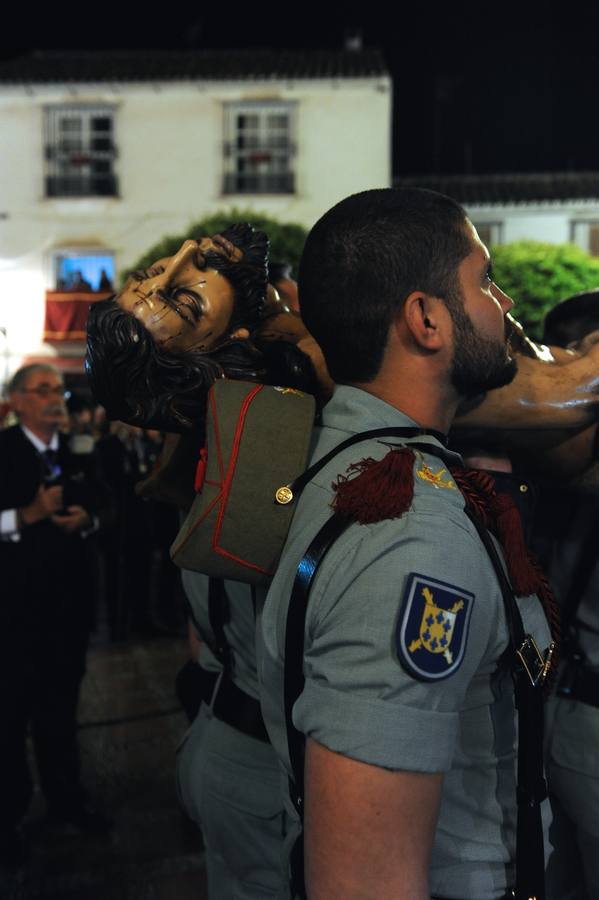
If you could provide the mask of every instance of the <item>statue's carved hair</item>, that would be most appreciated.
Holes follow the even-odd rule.
[[[236,223],[221,234],[244,253],[242,259],[237,262],[231,262],[218,252],[205,253],[206,265],[220,272],[231,284],[235,293],[235,306],[229,327],[231,332],[240,326],[244,326],[252,330],[258,322],[264,305],[268,276],[268,239],[265,233],[254,229],[248,223]]]

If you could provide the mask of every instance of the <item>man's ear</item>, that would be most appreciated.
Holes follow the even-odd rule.
[[[417,291],[412,293],[406,298],[402,310],[404,322],[416,343],[424,349],[429,350],[439,350],[443,345],[444,336],[442,330],[442,320],[439,314],[441,301],[425,293]]]

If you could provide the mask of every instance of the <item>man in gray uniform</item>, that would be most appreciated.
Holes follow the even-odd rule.
[[[553,817],[550,833],[551,850],[547,872],[548,897],[552,900],[591,900],[599,895],[599,653],[599,610],[597,602],[597,587],[599,583],[599,562],[596,548],[599,519],[599,484],[596,467],[590,475],[569,491],[546,487],[538,506],[540,534],[536,535],[548,553],[547,570],[570,626],[566,642],[566,655],[556,694],[548,704],[546,729],[547,743],[547,774]]]
[[[497,577],[450,471],[458,456],[437,457],[461,399],[508,382],[516,369],[505,342],[504,317],[513,302],[492,282],[489,254],[457,203],[427,190],[382,190],[353,195],[325,214],[308,236],[300,269],[301,314],[323,351],[337,390],[324,412],[312,459],[317,460],[350,435],[373,428],[416,426],[433,433],[417,438],[407,473],[414,494],[402,517],[351,525],[326,554],[313,582],[305,627],[304,689],[292,713],[295,725],[305,736],[305,819],[306,887],[310,900],[422,900],[431,896],[475,900],[504,897],[514,882],[516,808],[514,696],[511,676],[500,658],[508,646],[506,616]],[[262,614],[260,665],[264,717],[276,751],[290,773],[283,705],[283,676],[286,614],[297,567],[312,540],[331,514],[332,482],[361,459],[365,468],[389,454],[389,442],[381,438],[345,450],[324,466],[302,492],[289,537]],[[532,594],[517,601],[525,626],[542,650],[549,645],[549,630],[539,599]],[[388,481],[365,498],[365,508],[382,503],[398,484]]]
[[[218,592],[211,605],[208,576],[183,569],[182,578],[199,640],[197,657],[207,689],[204,693],[205,700],[178,750],[177,783],[180,802],[187,813],[201,828],[205,846],[209,896],[215,900],[268,900],[276,897],[285,879],[281,863],[281,843],[284,830],[284,812],[277,758],[267,738],[259,708],[255,645],[255,616],[251,586],[235,582],[225,582],[223,595],[220,585],[212,584],[212,590]]]
[[[596,462],[583,477],[567,485],[555,484],[555,480],[541,482],[535,522],[535,548],[545,566],[563,611],[566,630],[562,669],[556,694],[547,706],[547,774],[553,817],[550,837],[552,848],[547,871],[548,897],[552,900],[589,900],[599,895],[599,772],[597,761],[599,750],[599,605],[596,600],[599,583],[599,561],[597,553],[597,528],[599,524],[599,466]],[[561,347],[581,348],[599,338],[599,290],[571,296],[553,308],[545,318],[544,341]]]

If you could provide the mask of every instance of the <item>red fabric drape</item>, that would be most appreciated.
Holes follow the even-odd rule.
[[[86,337],[86,323],[90,304],[111,296],[113,292],[88,292],[72,291],[66,292],[46,291],[46,302],[43,340],[52,343],[67,341],[84,341]]]

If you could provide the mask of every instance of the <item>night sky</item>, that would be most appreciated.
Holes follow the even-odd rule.
[[[211,8],[187,6],[165,15],[136,13],[135,23],[100,2],[91,7],[79,4],[69,15],[60,4],[11,30],[10,39],[34,49],[222,48],[249,47],[341,48],[346,33],[360,30],[364,46],[381,48],[394,80],[394,174],[468,173],[599,170],[599,3],[578,9],[578,3],[530,4],[523,0],[519,6],[447,3],[438,6],[415,1],[393,6],[402,24],[392,25],[387,13],[366,15],[328,14],[323,4],[315,15],[304,4],[281,5],[276,13],[260,16],[256,3],[243,13],[221,4]],[[0,54],[13,56],[19,51],[6,47],[6,32]]]

